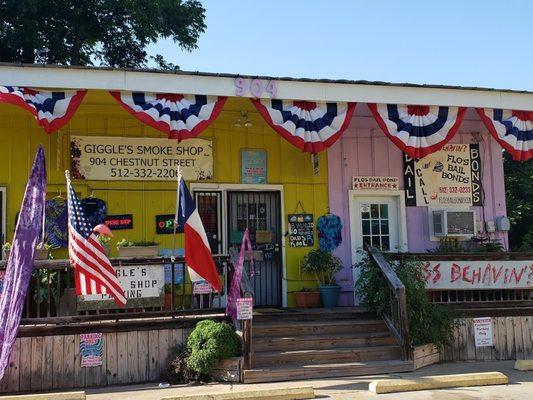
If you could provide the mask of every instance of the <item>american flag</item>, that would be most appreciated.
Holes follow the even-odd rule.
[[[67,172],[68,209],[69,255],[70,263],[75,271],[75,283],[77,295],[100,294],[107,294],[114,298],[117,305],[122,306],[126,305],[126,299],[124,295],[124,291],[120,285],[114,269],[111,265],[92,227],[90,227],[83,208],[72,186]]]

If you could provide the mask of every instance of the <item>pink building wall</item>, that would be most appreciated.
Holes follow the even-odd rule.
[[[334,252],[343,261],[344,269],[337,275],[337,280],[342,287],[341,304],[346,305],[353,303],[352,253],[351,246],[348,192],[351,188],[351,176],[391,176],[399,178],[401,190],[403,187],[403,164],[402,153],[382,132],[371,115],[366,104],[358,104],[354,116],[348,129],[344,134],[328,151],[329,189],[329,200],[330,212],[339,216],[343,222],[342,243]],[[450,143],[474,143],[473,133],[481,133],[480,153],[482,162],[482,181],[485,197],[484,207],[476,207],[476,219],[494,220],[496,217],[506,215],[506,210],[502,150],[499,145],[486,130],[474,111],[469,109],[460,129]],[[429,224],[427,207],[406,207],[408,247],[409,252],[425,252],[438,244],[429,240]],[[496,233],[490,237],[499,238],[507,249],[508,244],[507,235]]]

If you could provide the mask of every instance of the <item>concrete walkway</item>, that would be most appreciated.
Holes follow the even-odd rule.
[[[521,372],[513,369],[514,361],[476,362],[439,364],[424,368],[415,372],[351,378],[339,378],[260,384],[215,384],[175,386],[161,390],[154,384],[87,390],[87,400],[159,400],[164,397],[189,394],[210,394],[224,392],[310,386],[314,387],[317,398],[344,400],[355,399],[412,400],[424,399],[441,400],[477,399],[504,400],[524,400],[533,399],[533,372]],[[511,385],[436,390],[376,395],[368,392],[368,383],[372,380],[378,378],[407,378],[435,375],[481,372],[498,371],[508,375]]]

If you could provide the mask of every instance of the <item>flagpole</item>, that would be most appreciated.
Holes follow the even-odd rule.
[[[171,257],[172,264],[171,265],[171,310],[174,311],[174,292],[175,270],[175,264],[176,242],[176,234],[178,223],[178,219],[180,195],[181,170],[181,166],[178,165],[177,172],[177,184],[176,205],[176,209],[175,218],[173,226],[173,245]],[[185,283],[185,270],[184,272],[184,285]],[[181,305],[184,306],[184,304]]]

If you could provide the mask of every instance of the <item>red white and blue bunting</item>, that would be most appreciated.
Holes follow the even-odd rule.
[[[419,159],[440,149],[455,135],[464,117],[466,107],[430,106],[421,106],[369,103],[368,105],[376,121],[385,134],[404,152],[411,157]]]
[[[152,127],[167,134],[170,139],[182,140],[196,137],[214,121],[221,111],[227,98],[222,96],[188,95],[161,93],[127,92],[112,91],[111,94],[119,103],[125,109],[139,120]]]
[[[501,109],[477,108],[476,110],[489,131],[505,150],[509,152],[515,161],[526,161],[533,157],[533,111],[505,110]]]
[[[333,145],[346,129],[350,123],[356,104],[344,102],[319,102],[269,99],[252,99],[252,103],[270,126],[284,138],[292,144],[305,152],[316,153],[323,151]]]
[[[28,111],[34,115],[39,125],[48,133],[54,132],[67,124],[77,110],[87,91],[86,90],[72,91],[42,91],[30,89],[25,87],[7,86],[0,86],[0,102],[8,103],[16,105]]]

